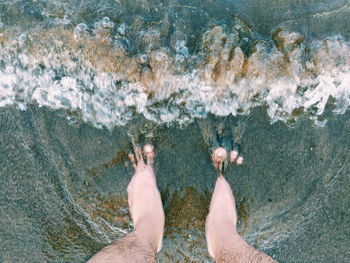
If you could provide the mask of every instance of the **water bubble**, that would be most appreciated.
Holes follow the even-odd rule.
[[[111,28],[115,25],[114,24],[110,19],[109,17],[105,17],[103,18],[101,23],[104,28]]]
[[[88,34],[87,29],[88,31],[88,26],[85,24],[83,23],[79,23],[81,24],[78,24],[75,28],[73,33],[76,38],[83,37],[87,36]]]
[[[99,29],[101,26],[100,22],[95,22],[94,25],[94,29]]]
[[[124,35],[125,35],[126,31],[126,24],[125,23],[121,23],[121,24],[118,28],[117,30],[119,34]]]
[[[179,50],[179,54],[180,53],[186,57],[190,54],[189,53],[188,48],[184,46],[185,47],[181,47]]]
[[[186,42],[183,40],[178,40],[178,42],[177,40],[174,46],[174,47],[176,51],[176,52],[180,52],[178,51],[185,46]]]
[[[107,26],[110,21],[109,17],[104,17],[102,20],[103,25],[106,26]]]
[[[176,31],[176,32],[172,34],[170,42],[170,45],[174,48],[177,53],[179,53],[181,48],[185,47],[187,43],[187,37],[184,33],[180,31]]]
[[[26,43],[27,39],[27,35],[25,33],[21,33],[18,37],[18,42],[20,46],[22,46]]]
[[[181,54],[176,54],[175,57],[175,61],[179,63],[180,63],[184,62],[185,58],[185,56]]]

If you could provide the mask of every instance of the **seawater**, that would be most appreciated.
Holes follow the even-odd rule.
[[[255,106],[265,106],[272,123],[278,120],[294,123],[300,115],[307,115],[319,125],[325,125],[326,119],[322,116],[327,102],[331,103],[335,113],[344,113],[349,105],[349,71],[350,51],[347,27],[339,28],[338,20],[344,23],[349,13],[348,1],[337,1],[327,4],[300,5],[306,10],[293,9],[293,0],[283,5],[271,2],[271,13],[280,16],[275,25],[265,24],[271,31],[266,35],[266,29],[259,32],[260,22],[255,26],[249,19],[251,5],[262,5],[257,2],[244,4],[240,2],[201,1],[192,3],[139,1],[132,4],[127,1],[106,1],[98,2],[80,1],[79,5],[66,1],[34,2],[25,7],[20,2],[4,4],[1,19],[1,70],[0,85],[1,91],[0,106],[13,105],[24,110],[29,103],[76,112],[83,121],[110,128],[125,124],[137,114],[141,114],[150,120],[160,123],[177,123],[184,125],[209,113],[220,116],[235,115],[247,115]],[[295,13],[295,20],[282,21],[284,13]],[[319,30],[307,27],[311,22],[324,24]],[[269,16],[270,11],[265,11],[258,17]],[[13,20],[18,13],[27,15]]]
[[[244,123],[246,128],[240,142],[246,154],[245,167],[229,168],[226,175],[234,190],[240,217],[239,231],[252,244],[283,262],[344,262],[350,258],[347,251],[349,222],[347,218],[349,202],[349,115],[347,110],[350,102],[350,46],[349,39],[350,5],[348,1],[280,1],[274,0],[252,1],[116,1],[24,1],[1,1],[0,6],[0,122],[1,239],[3,244],[0,255],[1,262],[83,262],[104,246],[130,232],[133,228],[128,214],[125,188],[133,172],[127,163],[131,133],[142,138],[140,142],[152,142],[157,148],[156,171],[167,218],[164,248],[159,257],[159,262],[211,262],[205,248],[204,222],[215,178],[208,149],[195,122],[199,118],[206,120],[232,118]]]

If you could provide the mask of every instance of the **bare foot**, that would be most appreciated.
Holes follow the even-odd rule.
[[[269,263],[276,262],[274,259],[250,246],[238,233],[236,227],[238,218],[235,204],[235,200],[230,186],[224,177],[220,174],[217,179],[209,208],[209,213],[206,219],[205,230],[209,255],[215,259],[217,263],[238,262],[243,263],[256,262]],[[223,150],[219,149],[213,153],[219,153]]]
[[[130,153],[129,157],[135,168],[135,173],[128,186],[128,200],[131,214],[135,230],[124,237],[109,245],[104,248],[92,257],[88,262],[91,263],[102,263],[123,262],[127,263],[134,262],[143,262],[156,263],[156,254],[161,249],[164,226],[164,214],[160,194],[156,184],[156,180],[152,165],[153,165],[155,156],[153,145],[145,145],[143,152],[139,147],[135,147],[135,155]],[[146,164],[143,159],[143,153],[146,156],[147,162]]]
[[[132,219],[136,230],[140,230],[145,236],[150,234],[153,243],[157,252],[161,250],[162,239],[165,221],[163,208],[159,191],[156,184],[156,178],[153,169],[153,165],[155,156],[154,147],[149,144],[144,146],[143,152],[141,150],[139,147],[135,148],[135,154],[129,154],[129,157],[135,169],[135,173],[129,184],[127,189],[128,193],[128,200]],[[143,153],[145,154],[147,162],[144,162],[143,157]]]
[[[239,166],[243,164],[244,158],[240,148],[240,142],[244,133],[244,127],[243,122],[238,122],[243,124],[238,124],[233,122],[232,118],[216,119],[210,116],[204,120],[197,120],[197,124],[202,134],[204,141],[208,145],[210,152],[214,152],[220,148],[224,148],[230,154],[227,162],[226,160],[226,156],[224,157],[224,161],[214,161],[214,157],[216,158],[219,156],[212,156],[214,163],[215,168],[221,172],[219,173],[224,173],[228,165],[228,162],[233,163]],[[222,167],[218,167],[220,162]]]

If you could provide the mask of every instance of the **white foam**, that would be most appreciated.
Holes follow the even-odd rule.
[[[272,122],[279,120],[286,122],[295,117],[294,111],[301,108],[319,125],[325,125],[325,120],[318,120],[318,116],[322,115],[330,96],[335,99],[335,113],[343,114],[350,105],[350,49],[349,44],[338,38],[325,41],[315,41],[310,45],[314,51],[313,58],[302,64],[300,58],[305,47],[301,46],[290,54],[289,73],[284,75],[279,73],[278,63],[283,57],[282,53],[275,48],[268,51],[264,43],[256,45],[257,52],[252,55],[249,63],[252,68],[251,75],[237,78],[232,82],[224,82],[223,86],[212,84],[210,80],[203,80],[201,68],[192,68],[189,72],[181,74],[169,72],[172,64],[165,48],[154,54],[137,55],[145,58],[139,63],[146,63],[153,56],[155,60],[152,65],[156,80],[153,87],[147,87],[139,80],[133,81],[125,81],[121,72],[103,72],[81,57],[79,51],[70,50],[59,38],[54,46],[38,47],[45,49],[44,56],[36,56],[28,52],[25,48],[17,48],[33,40],[22,33],[0,51],[0,106],[17,105],[21,110],[25,110],[27,105],[34,103],[54,109],[64,109],[80,113],[83,121],[90,122],[99,127],[104,126],[110,128],[116,125],[124,125],[136,114],[143,114],[146,118],[161,123],[176,123],[183,125],[209,113],[221,116],[244,114],[248,114],[252,108],[262,105],[267,106],[267,112]],[[183,54],[187,39],[181,32],[177,32],[171,42],[176,52],[174,58],[180,54],[185,59],[195,59],[196,55]],[[87,27],[85,24],[80,24],[73,30],[74,37],[86,38]],[[105,17],[96,27],[103,31],[115,25]],[[125,34],[126,25],[120,25],[118,30]],[[214,27],[216,33],[223,37],[223,32]],[[152,97],[147,90],[151,88],[154,92]],[[228,59],[223,54],[223,64]],[[214,48],[220,48],[217,40]],[[234,73],[227,72],[228,79]],[[317,72],[317,74],[305,74],[305,72]],[[299,92],[300,86],[305,92]],[[241,50],[234,49],[235,54]],[[226,54],[226,46],[222,52]]]

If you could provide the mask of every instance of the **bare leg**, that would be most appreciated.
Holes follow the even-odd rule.
[[[106,247],[99,252],[88,261],[90,263],[130,263],[128,262],[147,263],[156,262],[156,253],[160,251],[162,245],[162,241],[165,219],[160,194],[156,184],[156,180],[152,165],[153,165],[155,155],[153,146],[147,144],[144,148],[144,153],[147,158],[147,165],[143,161],[141,149],[135,148],[135,156],[130,153],[129,157],[135,168],[135,173],[128,186],[128,200],[132,219],[136,230],[125,237]]]
[[[237,214],[235,204],[235,200],[230,186],[221,173],[219,174],[212,197],[208,215],[206,221],[206,235],[209,253],[218,263],[245,262],[243,263],[260,262],[277,262],[269,256],[257,250],[244,241],[242,237],[238,233],[236,228],[237,220]],[[223,148],[219,148],[214,152],[212,156],[215,167],[220,160],[221,159],[217,159],[217,153],[222,152]]]

